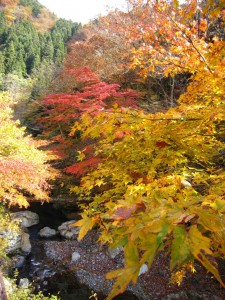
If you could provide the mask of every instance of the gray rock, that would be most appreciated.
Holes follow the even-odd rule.
[[[22,231],[15,227],[10,227],[5,230],[5,231],[0,233],[1,237],[7,240],[7,246],[5,250],[6,252],[6,254],[11,254],[15,253],[20,249],[22,240]]]
[[[28,288],[29,286],[29,280],[26,278],[21,278],[19,282],[19,287],[22,288]]]
[[[108,280],[105,278],[105,274],[101,275],[97,274],[93,274],[93,273],[88,271],[88,270],[79,269],[75,271],[75,274],[76,280],[82,284],[86,285],[90,289],[98,293],[100,293],[106,296],[108,295],[112,288],[113,284],[113,280]],[[150,300],[149,295],[146,295],[145,291],[144,291],[139,283],[135,283],[137,284],[134,286],[130,284],[128,285],[127,290],[136,296],[140,299],[145,300]]]
[[[10,226],[7,228],[5,228],[4,232],[0,232],[0,239],[2,238],[6,240],[6,243],[7,245],[5,249],[6,254],[15,254],[19,251],[21,250],[27,254],[28,252],[29,254],[31,250],[31,246],[29,238],[29,234],[24,232],[22,229],[15,225],[16,226]]]
[[[29,237],[29,234],[24,232],[22,232],[22,236],[21,247],[20,247],[22,251],[28,254],[31,252],[31,245]]]
[[[72,257],[71,261],[74,262],[80,259],[81,256],[80,255],[78,252],[74,252],[72,253]]]
[[[58,228],[59,232],[61,236],[67,238],[65,239],[69,239],[73,240],[77,239],[79,232],[79,227],[76,227],[71,224],[73,224],[77,221],[76,220],[73,220],[62,223]]]
[[[138,276],[139,276],[148,272],[148,268],[147,264],[143,264],[140,269],[139,272]]]
[[[19,224],[23,227],[30,227],[39,223],[39,218],[38,214],[35,213],[30,211],[21,211],[19,212],[13,213],[11,214],[11,218],[18,221]]]
[[[109,247],[108,251],[111,258],[113,259],[119,254],[123,251],[123,247],[115,247],[117,248],[111,249]]]
[[[25,261],[25,257],[20,255],[15,255],[17,256],[12,257],[13,265],[14,268],[20,268],[24,265]]]
[[[102,293],[103,291],[104,295],[110,294],[109,293],[110,291],[113,285],[113,284],[112,280],[106,280],[105,275],[94,274],[82,269],[79,269],[75,271],[75,276],[79,283],[83,284],[87,286],[88,286],[88,288],[98,293]]]
[[[39,232],[39,236],[42,237],[47,238],[51,237],[56,236],[57,232],[55,229],[51,229],[50,227],[46,227],[42,228]]]

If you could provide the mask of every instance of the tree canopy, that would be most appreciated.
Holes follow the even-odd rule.
[[[84,206],[83,218],[75,224],[82,227],[78,238],[82,239],[89,229],[96,225],[100,227],[101,234],[100,241],[107,243],[112,247],[124,246],[125,264],[123,269],[116,270],[108,274],[108,279],[117,278],[108,299],[111,299],[125,290],[130,281],[136,282],[141,266],[147,262],[150,267],[155,256],[162,250],[166,250],[170,257],[170,266],[174,281],[179,283],[189,267],[194,272],[194,260],[197,260],[224,286],[215,264],[210,258],[224,257],[224,209],[225,205],[224,164],[222,159],[224,151],[224,121],[225,117],[224,88],[224,41],[216,37],[210,41],[206,33],[207,20],[204,15],[205,7],[199,8],[193,0],[184,8],[176,2],[170,3],[163,1],[132,1],[132,12],[125,16],[123,25],[115,30],[122,30],[127,40],[136,45],[129,54],[131,68],[138,68],[139,75],[145,78],[153,74],[173,77],[187,71],[190,75],[189,84],[185,93],[180,96],[177,106],[166,111],[150,114],[136,108],[120,108],[115,106],[107,110],[99,110],[96,116],[91,116],[89,112],[85,112],[72,128],[71,135],[81,130],[83,139],[91,138],[97,141],[95,145],[95,156],[103,159],[94,169],[82,177],[80,186],[71,187],[71,192],[76,192],[82,199],[92,202]],[[203,13],[200,22],[196,24],[195,17],[199,9]],[[85,151],[78,155],[80,160],[85,162]],[[212,19],[219,15],[212,11]]]
[[[191,0],[179,5],[179,1],[150,0],[128,0],[129,12],[116,11],[89,24],[75,36],[63,67],[52,85],[52,93],[39,101],[38,125],[42,127],[42,134],[53,142],[54,150],[62,151],[61,156],[64,161],[61,172],[71,175],[70,190],[81,201],[82,217],[75,225],[80,227],[79,239],[83,238],[89,230],[96,226],[100,232],[100,241],[112,248],[122,246],[124,250],[124,267],[109,273],[106,278],[116,280],[107,299],[111,299],[124,291],[130,282],[136,283],[142,265],[147,263],[150,268],[155,256],[162,251],[169,256],[172,281],[180,284],[187,270],[195,271],[194,262],[198,261],[225,287],[217,266],[217,259],[225,256],[225,215],[225,163],[224,159],[225,105],[224,99],[225,87],[224,75],[225,71],[225,26],[224,1],[201,1]],[[11,202],[25,204],[22,190],[32,194],[42,199],[49,186],[46,182],[51,176],[45,163],[46,155],[35,148],[30,138],[24,136],[24,130],[8,117],[7,95],[2,94],[2,140],[0,148],[2,159],[2,173],[7,180],[1,182],[0,195]],[[8,27],[4,21],[0,31],[2,39],[10,50],[0,56],[0,67],[5,73],[19,70],[23,74],[34,70],[34,66],[42,61],[43,75],[51,62],[62,63],[65,44],[75,29],[72,24],[59,20],[51,31],[43,34],[37,33],[28,21],[19,22]],[[151,111],[152,91],[163,104],[157,112]],[[25,40],[16,33],[26,29],[38,42],[32,45],[31,39]],[[41,91],[37,89],[36,95],[40,97]],[[22,138],[20,146],[15,142]],[[33,50],[24,47],[29,44]]]
[[[19,127],[19,122],[12,120],[12,111],[11,107],[13,103],[9,96],[5,93],[0,93],[0,109],[1,107],[0,120],[1,125],[0,128],[0,179],[0,201],[10,205],[28,206],[27,196],[32,196],[43,201],[49,199],[48,194],[50,187],[49,180],[55,177],[54,173],[46,162],[52,157],[50,155],[38,149],[38,143],[34,141],[31,137],[25,135],[25,128]]]

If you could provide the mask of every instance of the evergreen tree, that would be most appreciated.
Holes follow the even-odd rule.
[[[0,74],[4,74],[5,72],[5,59],[4,54],[1,50],[0,53]]]
[[[66,47],[65,49],[63,38],[59,31],[54,30],[51,35],[52,36],[52,40],[54,49],[54,62],[58,65],[60,65],[63,61],[64,58],[66,54]]]
[[[0,11],[0,43],[3,43],[5,39],[6,31],[7,27],[6,26],[6,21],[3,11]]]
[[[41,60],[40,58],[40,54],[36,53],[32,53],[27,60],[27,73],[30,74],[31,74],[34,69],[37,69],[40,64]]]
[[[50,34],[46,34],[46,38],[44,46],[42,50],[42,60],[49,61],[49,62],[53,60],[54,54],[54,49],[52,41],[51,36]]]
[[[6,50],[5,51],[5,63],[6,73],[12,73],[14,71],[17,59],[16,51],[15,49],[14,42],[12,41],[10,41]]]
[[[46,61],[43,61],[39,66],[38,68],[33,70],[32,76],[36,81],[35,85],[34,85],[32,93],[32,97],[36,98],[45,96],[51,83],[52,82],[56,72],[55,67],[55,65]]]
[[[5,17],[2,10],[0,13],[0,44],[4,43],[0,48],[2,51],[0,59],[0,72],[5,72],[6,74],[14,72],[20,75],[32,74],[34,70],[39,69],[39,64],[43,62],[51,64],[54,62],[58,65],[62,64],[64,58],[66,53],[66,49],[65,44],[74,32],[80,25],[60,18],[55,24],[51,31],[43,33],[38,32],[36,28],[30,20],[24,20],[22,19],[18,20],[11,25],[7,26]],[[40,8],[37,0],[21,0],[20,5],[32,7],[36,12]]]
[[[14,70],[17,74],[21,76],[25,76],[27,72],[26,69],[26,65],[23,58],[23,51],[19,51],[18,53],[17,51],[17,59],[14,66]]]
[[[55,61],[56,65],[60,65],[63,61],[65,54],[64,50],[63,52],[64,49],[60,50],[62,49],[58,48],[55,50],[54,59],[54,63]]]

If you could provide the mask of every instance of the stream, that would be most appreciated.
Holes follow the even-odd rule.
[[[39,230],[44,227],[47,226],[57,230],[59,225],[68,220],[62,213],[60,210],[56,209],[52,203],[46,203],[42,204],[35,202],[28,208],[33,212],[35,212],[39,215],[40,223],[29,228],[30,240],[32,247],[31,253],[26,258],[25,262],[18,270],[19,272],[18,281],[22,278],[28,278],[30,283],[32,284],[36,292],[42,291],[45,295],[52,294],[57,295],[59,292],[60,299],[65,300],[86,300],[90,299],[97,300],[102,300],[106,297],[98,294],[97,299],[94,295],[94,292],[85,285],[80,284],[76,279],[74,274],[56,263],[50,264],[47,257],[46,258],[44,248],[52,241],[62,242],[66,240],[59,236],[52,238],[40,238],[38,234]],[[130,293],[124,293],[124,294],[114,299],[129,300],[139,299]]]
[[[38,233],[42,227],[47,226],[57,230],[60,225],[67,220],[65,216],[50,203],[41,204],[36,202],[30,204],[29,210],[35,212],[39,215],[40,223],[29,228],[30,240],[32,247],[32,251],[27,257],[24,265],[19,270],[19,278],[28,278],[35,288],[36,292],[42,291],[45,295],[52,294],[56,295],[59,291],[60,298],[63,300],[83,300],[89,299],[91,292],[86,286],[81,286],[79,283],[75,284],[73,274],[67,274],[65,270],[58,268],[56,265],[50,266],[46,260],[46,257],[43,255],[44,251],[44,245],[50,241],[54,240],[63,241],[63,239],[59,236],[52,238],[45,239],[39,237]]]

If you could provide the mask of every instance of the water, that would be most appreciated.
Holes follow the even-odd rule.
[[[102,300],[106,298],[102,295],[98,294],[96,299],[94,294],[95,293],[86,286],[79,283],[76,279],[74,273],[70,272],[65,268],[54,263],[50,263],[47,257],[46,258],[44,248],[49,241],[55,240],[64,242],[60,235],[53,238],[43,239],[39,238],[38,233],[40,229],[46,226],[57,229],[59,225],[68,220],[59,210],[55,209],[52,203],[46,203],[42,205],[39,203],[32,203],[28,210],[38,213],[40,220],[39,224],[29,228],[30,239],[32,247],[31,254],[27,256],[23,267],[19,269],[19,278],[28,278],[30,282],[32,282],[36,292],[41,291],[46,295],[51,294],[55,295],[59,293],[61,300],[87,300],[91,299],[96,300]],[[124,293],[124,294],[115,298],[115,300],[134,300],[138,298],[128,293]]]

